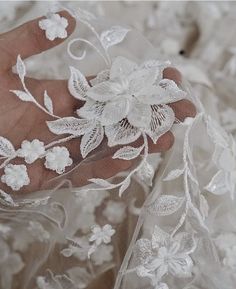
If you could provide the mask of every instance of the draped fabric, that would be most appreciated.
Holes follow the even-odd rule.
[[[46,127],[55,136],[51,143],[45,144],[39,139],[32,141],[24,140],[19,149],[0,133],[0,155],[8,161],[1,168],[1,182],[8,187],[0,192],[0,289],[101,289],[105,288],[124,289],[235,289],[236,273],[236,239],[235,216],[236,168],[236,106],[235,101],[236,53],[234,33],[236,5],[232,2],[137,2],[127,1],[101,2],[97,1],[81,2],[68,1],[55,4],[44,2],[2,2],[0,16],[2,32],[40,15],[46,15],[39,25],[49,40],[65,37],[67,21],[56,12],[65,9],[76,18],[77,25],[74,33],[63,44],[52,50],[23,61],[20,54],[16,60],[15,70],[24,90],[12,92],[23,102],[30,102],[48,115]],[[79,102],[73,115],[60,116],[54,115],[54,104],[50,95],[45,91],[42,105],[37,101],[25,82],[26,75],[31,77],[65,79],[69,93]],[[53,170],[53,178],[39,188],[24,192],[24,188],[31,183],[26,168],[38,158],[42,158],[46,170]],[[181,120],[175,117],[171,104],[184,99],[193,102],[197,111],[196,116]],[[164,153],[153,153],[151,147],[170,129],[176,139],[171,149]],[[181,82],[163,77],[165,68],[175,66],[182,73]],[[22,158],[28,166],[11,164],[12,156]],[[64,143],[77,140],[76,152]]]

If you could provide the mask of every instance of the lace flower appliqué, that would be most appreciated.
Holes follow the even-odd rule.
[[[45,153],[44,143],[38,140],[39,139],[34,139],[32,142],[25,140],[22,142],[21,147],[22,148],[17,151],[17,155],[20,157],[24,157],[25,158],[25,162],[29,164],[33,163],[36,160],[42,155]]]
[[[62,17],[58,14],[49,14],[47,17],[47,19],[43,19],[39,21],[39,27],[43,30],[45,30],[47,39],[48,39],[51,41],[56,40],[54,39],[59,38],[63,39],[67,37],[67,33],[66,29],[68,25],[68,21],[66,18]]]
[[[110,69],[109,80],[101,82],[87,89],[86,96],[86,102],[84,106],[77,111],[78,115],[83,118],[96,120],[105,127],[105,133],[108,139],[108,145],[112,146],[120,144],[127,144],[134,141],[144,132],[148,134],[156,144],[157,139],[171,127],[174,121],[174,114],[171,108],[165,105],[181,99],[185,97],[186,93],[177,87],[174,81],[167,79],[162,79],[162,74],[164,67],[159,62],[151,61],[139,65],[123,57],[117,57],[114,61]]]
[[[1,181],[9,186],[14,190],[16,191],[23,187],[24,186],[29,184],[30,182],[30,180],[28,176],[26,166],[24,165],[17,165],[9,164],[4,168],[4,172],[5,174],[1,177]]]
[[[173,237],[156,226],[153,233],[151,240],[147,239],[139,239],[136,244],[135,256],[139,265],[136,268],[137,275],[141,277],[146,277],[150,278],[153,286],[157,286],[161,280],[163,276],[169,273],[176,277],[181,278],[185,278],[190,277],[193,267],[193,261],[189,255],[194,251],[196,246],[193,238],[191,234],[187,233],[180,233]]]
[[[111,242],[111,237],[114,235],[115,231],[112,227],[111,225],[107,224],[102,227],[98,226],[95,226],[92,230],[92,235],[89,240],[91,242],[96,242],[94,243],[98,246],[103,243],[107,244]]]
[[[54,147],[46,153],[46,158],[45,167],[52,170],[56,171],[58,174],[62,174],[65,170],[66,167],[71,165],[73,163],[71,158],[70,158],[68,149],[64,147],[62,147],[56,146],[58,147]]]
[[[1,288],[7,289],[11,289],[12,282],[13,276],[21,271],[24,266],[24,264],[19,254],[11,251],[11,250],[7,243],[2,240],[0,240],[0,284]]]

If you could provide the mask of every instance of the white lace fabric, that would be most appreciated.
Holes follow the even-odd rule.
[[[63,117],[54,114],[54,104],[48,93],[44,91],[44,105],[39,104],[27,87],[25,81],[27,66],[19,55],[16,61],[16,70],[23,89],[11,91],[22,101],[30,102],[54,120],[46,121],[47,128],[58,138],[50,143],[44,143],[39,139],[23,140],[19,148],[3,136],[0,137],[0,150],[2,175],[1,180],[10,190],[0,190],[1,213],[0,234],[0,285],[5,289],[27,288],[48,289],[74,289],[97,288],[132,289],[222,289],[221,284],[225,284],[225,289],[234,289],[235,279],[235,228],[232,210],[232,201],[235,195],[236,179],[236,145],[234,139],[204,111],[200,100],[194,99],[199,112],[195,118],[188,118],[182,123],[175,119],[174,111],[168,104],[192,97],[192,91],[183,85],[178,85],[172,80],[163,78],[163,70],[170,66],[170,62],[151,58],[140,62],[123,55],[111,56],[110,50],[122,44],[132,32],[130,28],[114,25],[100,32],[91,24],[96,17],[89,12],[80,9],[76,11],[69,10],[79,23],[84,25],[93,36],[87,39],[77,38],[69,40],[67,51],[70,57],[79,62],[87,57],[85,50],[80,57],[72,54],[72,46],[77,42],[91,46],[104,62],[105,66],[90,83],[76,66],[69,66],[68,89],[71,95],[83,104],[76,111],[76,115]],[[92,172],[93,160],[104,148],[104,141],[109,148],[115,147],[112,159],[127,161],[134,160],[136,165],[108,180],[92,176],[88,179],[89,185],[83,187],[75,186],[70,179],[68,188],[56,187],[52,190],[34,192],[27,198],[16,195],[31,183],[27,168],[37,160],[42,159],[46,170],[52,170],[67,180],[70,173],[84,174],[81,164],[75,162],[65,144],[72,139],[80,139],[78,152]],[[67,37],[67,20],[56,13],[50,13],[38,23],[48,40]],[[148,138],[155,144],[161,136],[170,130],[175,133],[176,139],[172,150],[163,156],[150,154]],[[228,227],[224,229],[219,226],[221,218],[229,218]],[[25,164],[13,165],[14,158],[20,158]],[[138,148],[133,143],[139,139],[143,140]],[[96,39],[100,45],[95,45],[90,39]],[[111,278],[105,277],[111,273],[115,276]],[[113,279],[113,286],[108,280]]]

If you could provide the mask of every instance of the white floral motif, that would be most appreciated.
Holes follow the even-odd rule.
[[[193,267],[193,261],[189,255],[194,251],[196,246],[193,237],[188,233],[180,233],[173,237],[156,226],[153,233],[151,240],[147,239],[139,239],[136,244],[135,256],[139,265],[136,268],[137,275],[141,277],[146,277],[150,278],[153,286],[157,286],[161,280],[163,276],[169,273],[176,277],[183,278],[190,277]]]
[[[67,33],[66,29],[68,25],[68,21],[66,18],[62,17],[58,14],[49,14],[47,18],[48,19],[43,19],[39,21],[39,26],[41,29],[46,31],[46,37],[51,41],[56,40],[54,39],[59,38],[63,39],[67,37]]]
[[[77,238],[73,238],[73,242],[74,240],[78,246],[74,246],[70,243],[69,247],[62,250],[61,253],[63,256],[68,257],[73,256],[77,258],[82,261],[83,261],[87,260],[90,247],[88,238],[85,236]],[[101,265],[105,262],[108,262],[112,260],[112,258],[113,246],[104,244],[100,244],[99,250],[94,251],[92,255],[91,254],[91,259],[94,263],[96,266]]]
[[[77,111],[78,115],[83,118],[99,120],[105,128],[105,132],[108,138],[108,144],[111,146],[118,144],[126,144],[136,140],[141,134],[140,130],[144,131],[156,142],[158,137],[170,129],[174,121],[174,113],[166,104],[182,99],[186,96],[186,93],[179,88],[174,81],[167,79],[162,79],[162,74],[165,67],[158,62],[147,62],[139,66],[135,63],[123,57],[117,57],[113,63],[110,71],[109,80],[98,83],[88,89],[86,94],[88,98],[84,106]],[[122,139],[114,141],[113,131],[116,131],[116,134],[123,134]],[[127,122],[124,121],[126,118]]]
[[[24,157],[26,163],[31,164],[45,153],[44,143],[38,140],[39,139],[34,139],[32,142],[25,140],[22,142],[21,147],[22,148],[17,151],[17,155],[20,157]]]
[[[46,158],[45,167],[52,170],[56,171],[58,174],[62,174],[65,170],[66,167],[71,165],[73,162],[69,155],[69,152],[67,148],[65,147],[61,147],[57,146],[55,147],[54,147],[50,150],[46,152]]]
[[[9,247],[5,241],[0,240],[0,282],[1,288],[7,289],[11,289],[12,280],[13,276],[14,275],[21,271],[24,266],[24,264],[19,254],[14,252],[11,252]]]
[[[112,259],[113,246],[109,245],[102,244],[99,248],[99,250],[97,250],[92,254],[91,259],[97,267],[98,266],[99,266],[106,262],[110,262]]]
[[[109,200],[105,209],[103,212],[103,215],[107,218],[109,222],[116,223],[121,223],[124,219],[126,216],[125,212],[126,208],[125,204],[122,202],[117,202],[110,200]]]
[[[89,240],[91,242],[95,242],[96,246],[98,246],[103,243],[107,244],[111,242],[111,237],[115,234],[115,230],[113,229],[111,225],[107,224],[102,227],[98,226],[98,225],[93,228],[92,229],[92,234]]]
[[[27,170],[25,165],[17,165],[9,164],[4,168],[4,172],[5,174],[1,177],[1,181],[9,186],[14,190],[16,191],[23,187],[24,185],[28,185],[30,182],[30,180],[28,176]]]

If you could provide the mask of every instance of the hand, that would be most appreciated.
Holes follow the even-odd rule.
[[[17,55],[20,54],[23,59],[42,52],[60,44],[64,40],[59,40],[49,41],[45,36],[45,32],[40,29],[38,25],[40,18],[29,22],[9,32],[0,35],[0,124],[0,135],[8,139],[14,144],[15,148],[20,148],[22,141],[27,140],[31,141],[36,138],[47,144],[56,139],[55,135],[50,132],[47,127],[45,122],[52,119],[33,104],[28,102],[23,102],[16,97],[10,90],[22,90],[22,86],[18,77],[12,71],[12,66],[16,64]],[[30,78],[26,78],[25,82],[30,91],[39,103],[43,104],[43,94],[46,89],[54,104],[54,111],[56,115],[63,116],[72,116],[74,112],[81,104],[69,94],[66,80],[38,80]],[[133,163],[129,161],[113,160],[110,155],[97,161],[93,164],[86,163],[81,166],[81,173],[77,171],[77,175],[73,174],[74,185],[81,185],[86,183],[87,178],[95,177],[108,178],[121,171],[128,169]],[[46,185],[49,180],[56,176],[56,173],[50,171],[44,167],[42,158],[27,166],[30,179],[30,185],[22,188],[21,192],[30,192],[38,190]],[[186,117],[195,115],[196,111],[194,105],[186,99],[169,105],[174,109],[177,119],[182,120]],[[159,139],[155,146],[150,140],[150,148],[152,152],[164,152],[171,148],[174,141],[174,137],[172,133],[168,132]],[[79,138],[64,144],[69,150],[74,163],[78,162],[81,158],[79,150]],[[181,75],[175,68],[167,68],[164,72],[164,77],[174,80],[178,83],[181,82]],[[63,11],[59,14],[68,19],[69,25],[67,28],[68,36],[72,33],[75,27],[75,21],[68,13]],[[25,164],[22,159],[15,159],[10,163],[17,164]],[[0,187],[8,193],[12,190],[5,185],[1,183]],[[0,175],[4,174],[1,170]]]

